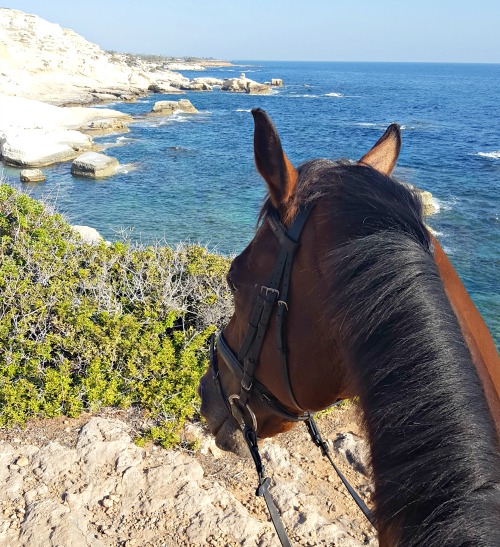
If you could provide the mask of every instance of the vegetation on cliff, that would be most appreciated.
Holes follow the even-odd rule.
[[[42,204],[4,184],[0,185],[0,427],[24,423],[32,417],[75,416],[84,410],[95,410],[102,406],[127,406],[138,405],[146,410],[155,425],[144,434],[166,446],[177,443],[185,420],[196,414],[198,402],[196,391],[199,378],[207,366],[207,340],[231,310],[231,298],[224,281],[230,260],[193,245],[181,245],[174,249],[163,246],[135,246],[122,242],[94,245],[86,244],[63,218]]]

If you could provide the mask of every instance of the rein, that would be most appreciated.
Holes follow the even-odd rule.
[[[257,471],[259,484],[255,495],[264,497],[274,526],[283,547],[290,547],[290,543],[269,490],[270,478],[265,476],[265,472],[259,452],[257,436],[258,425],[256,417],[249,404],[250,396],[256,397],[271,408],[272,412],[288,421],[304,421],[312,440],[328,459],[341,480],[369,522],[376,528],[371,512],[340,471],[332,459],[328,445],[321,437],[314,420],[314,414],[303,410],[298,403],[291,386],[286,339],[286,314],[288,310],[287,298],[290,284],[293,259],[299,244],[300,237],[312,208],[300,208],[289,230],[281,223],[277,209],[272,208],[267,217],[271,228],[280,243],[281,248],[268,285],[261,287],[249,322],[249,326],[237,356],[230,348],[221,331],[217,340],[217,349],[227,366],[240,382],[240,393],[225,396],[220,380],[220,375],[215,348],[215,335],[211,336],[210,351],[210,365],[216,387],[226,407],[229,417],[241,430],[249,449]],[[276,305],[277,339],[283,375],[288,396],[297,410],[297,414],[290,411],[263,385],[255,377],[263,342],[271,317]]]

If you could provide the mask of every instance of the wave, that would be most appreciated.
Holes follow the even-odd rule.
[[[432,201],[437,213],[444,211],[448,211],[456,208],[456,204],[458,203],[458,199],[453,197],[449,199],[444,200],[439,198],[439,199],[433,196]]]
[[[384,123],[361,122],[360,122],[354,124],[355,126],[373,129],[385,131],[388,127],[390,124],[390,122]],[[415,126],[409,126],[401,123],[400,128],[402,131],[409,130],[415,130]]]
[[[132,171],[136,170],[138,167],[137,163],[130,163],[126,164],[118,165],[115,169],[115,174],[127,174]]]
[[[252,109],[247,109],[239,108],[235,110],[237,111],[235,112],[243,112],[250,113]]]
[[[433,196],[432,199],[432,203],[435,210],[435,213],[439,213],[441,209],[442,206],[438,199]]]
[[[121,136],[119,137],[113,141],[108,141],[98,142],[99,146],[100,144],[101,150],[105,150],[111,148],[123,146],[131,142],[137,141],[138,139],[127,137]]]
[[[345,97],[342,93],[332,92],[330,93],[326,93],[325,96],[332,97],[341,98]]]
[[[443,237],[445,236],[444,232],[441,232],[437,230],[430,226],[431,225],[426,224],[426,226],[433,236],[438,237]]]
[[[496,151],[488,152],[478,152],[476,155],[478,156],[490,158],[495,159],[500,159],[500,150]]]

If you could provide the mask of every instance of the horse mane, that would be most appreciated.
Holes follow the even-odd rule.
[[[358,393],[370,442],[375,489],[375,518],[400,546],[500,546],[500,457],[494,426],[476,370],[439,276],[428,231],[423,222],[420,200],[409,188],[367,166],[315,159],[301,167],[297,197],[299,203],[327,202],[328,222],[339,231],[331,237],[336,243],[323,260],[325,275],[331,284],[331,298],[327,305],[332,335],[342,342]]]

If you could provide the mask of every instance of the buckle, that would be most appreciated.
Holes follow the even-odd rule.
[[[277,298],[279,295],[279,290],[262,285],[261,288],[261,293],[264,292],[266,297],[270,294],[269,293],[276,295]]]
[[[240,396],[235,394],[228,397],[228,401],[230,405],[232,416],[236,419],[242,430],[246,428],[246,424],[242,410],[246,410],[251,418],[253,429],[256,433],[257,429],[257,421],[256,417],[254,413],[251,409],[248,404],[243,407],[236,404],[237,400],[239,404]]]
[[[244,390],[248,392],[251,390],[253,383],[254,382],[250,382],[248,385],[244,378],[241,382],[241,386]]]

